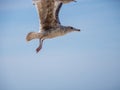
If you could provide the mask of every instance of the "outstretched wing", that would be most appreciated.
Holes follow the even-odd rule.
[[[54,11],[53,16],[54,14],[55,21],[54,24],[55,22],[58,26],[60,24],[59,17],[59,12],[62,6],[62,2],[58,0],[56,0],[54,4]]]
[[[34,0],[34,4],[36,5],[38,11],[39,19],[40,17],[41,30],[48,30],[49,29],[57,26],[60,25],[59,17],[58,16],[60,9],[62,5],[62,2],[58,0]]]

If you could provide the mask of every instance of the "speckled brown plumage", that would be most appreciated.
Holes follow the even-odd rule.
[[[64,35],[70,32],[75,31],[81,31],[78,29],[74,28],[70,26],[63,26],[60,24],[59,17],[58,17],[60,9],[63,3],[64,4],[71,2],[76,0],[33,0],[34,2],[34,4],[36,7],[37,8],[40,21],[40,29],[41,31],[37,33],[35,32],[31,32],[27,35],[26,40],[29,41],[33,39],[39,39],[40,43],[39,46],[36,50],[36,52],[39,52],[41,48],[42,48],[43,40],[53,38]]]

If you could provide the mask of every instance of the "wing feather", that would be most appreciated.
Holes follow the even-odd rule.
[[[62,5],[61,1],[57,0],[37,0],[35,4],[37,8],[39,17],[40,18],[41,30],[50,30],[48,29],[58,26],[56,25],[60,25],[59,17],[58,16],[60,9]]]
[[[62,2],[57,0],[54,5],[54,17],[56,21],[57,24],[59,25],[60,24],[59,15],[60,8],[62,7]]]

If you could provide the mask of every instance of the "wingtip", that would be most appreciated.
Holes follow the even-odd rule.
[[[35,4],[41,1],[39,0],[32,0],[33,5],[37,5]]]
[[[78,2],[75,0],[73,0],[73,2]]]

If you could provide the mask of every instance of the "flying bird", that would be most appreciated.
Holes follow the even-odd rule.
[[[77,29],[71,26],[65,26],[61,25],[60,21],[59,20],[59,12],[63,4],[66,4],[70,2],[77,2],[74,0],[33,0],[33,3],[36,7],[38,11],[38,13],[40,20],[39,18],[40,24],[40,32],[32,32],[28,33],[27,37],[26,38],[27,42],[28,41],[35,39],[39,39],[39,45],[37,49],[36,48],[36,52],[39,52],[41,50],[43,43],[44,40],[47,39],[56,38],[54,37],[62,36],[70,32],[75,31],[80,31],[80,29]]]

